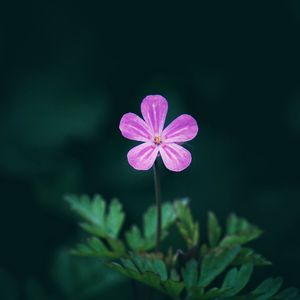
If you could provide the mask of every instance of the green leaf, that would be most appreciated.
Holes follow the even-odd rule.
[[[155,247],[156,241],[157,212],[156,208],[155,206],[151,206],[144,215],[143,220],[143,233],[136,225],[132,226],[130,230],[125,233],[126,240],[129,246],[132,250],[140,252],[141,251],[145,251],[150,250]],[[166,237],[168,233],[167,231],[170,226],[175,222],[176,216],[173,206],[169,202],[162,204],[162,234],[161,238],[162,240]]]
[[[132,258],[135,264],[142,273],[147,271],[152,272],[160,276],[161,281],[166,281],[168,278],[168,272],[165,264],[161,259],[155,258],[144,257],[132,254]]]
[[[186,200],[179,200],[175,201],[174,205],[178,220],[177,223],[178,228],[182,236],[185,240],[188,246],[188,247],[192,247],[198,244],[199,240],[199,226],[198,222],[194,222],[190,209],[188,206],[188,200],[184,199]]]
[[[241,245],[259,237],[262,233],[262,231],[257,227],[249,223],[246,219],[240,218],[238,218],[235,214],[231,214],[228,219],[227,222],[226,231],[226,235],[222,240],[220,244],[220,246],[226,246]]]
[[[267,279],[260,284],[251,294],[257,296],[255,295],[259,296],[254,299],[258,300],[265,300],[270,298],[278,292],[282,284],[282,279],[278,277],[279,278],[271,278]]]
[[[250,265],[244,265],[239,271],[235,268],[230,270],[227,274],[224,280],[221,288],[215,288],[217,287],[212,288],[205,292],[198,287],[198,289],[192,289],[190,293],[193,299],[202,299],[200,300],[209,299],[215,299],[220,297],[221,299],[229,297],[235,295],[245,287],[251,276],[253,267]]]
[[[231,248],[217,248],[212,250],[211,252],[204,256],[200,271],[200,276],[199,285],[203,287],[207,286],[209,284],[221,273],[231,264],[238,254],[240,250],[240,246],[236,246]]]
[[[162,228],[167,229],[174,224],[175,221],[177,216],[172,203],[167,202],[162,205]]]
[[[104,257],[113,258],[118,258],[123,255],[125,254],[125,248],[122,242],[118,240],[118,248],[116,244],[115,245],[115,249],[108,249],[106,245],[98,238],[94,237],[88,239],[86,244],[80,244],[76,246],[76,248],[71,251],[72,254],[80,256]],[[114,243],[116,243],[115,240]]]
[[[217,218],[213,212],[209,212],[208,215],[208,238],[210,247],[215,247],[218,245],[221,235],[221,228],[219,225]]]
[[[153,270],[155,273],[160,275],[161,281],[166,281],[168,278],[168,272],[165,264],[162,260],[156,259],[154,260],[153,261]]]
[[[98,224],[99,226],[103,225],[104,219],[104,215],[106,203],[105,202],[101,197],[102,196],[96,195],[94,196],[93,203],[87,195],[83,195],[79,197],[75,195],[66,195],[65,198],[67,202],[71,205],[72,210],[73,210],[82,218],[86,221],[93,224]]]
[[[162,285],[167,295],[168,295],[172,298],[177,298],[181,293],[184,288],[184,284],[181,282],[170,280],[168,280],[164,282],[163,281]]]
[[[225,293],[226,296],[231,296],[235,295],[243,289],[249,281],[253,271],[253,265],[249,264],[248,264],[241,266],[240,270],[237,270],[237,268],[231,269],[227,274],[223,282],[222,289],[228,288],[228,292]]]
[[[157,216],[157,210],[156,206],[151,206],[146,212],[144,216],[143,221],[144,235],[147,240],[155,240],[156,238]],[[162,206],[162,222],[161,227],[162,225],[163,236],[167,236],[167,229],[175,222],[176,216],[173,206],[171,203],[166,202]]]
[[[156,234],[157,218],[157,211],[155,206],[151,206],[147,211],[144,216],[143,224],[144,226],[144,235],[146,239],[150,239]]]
[[[109,207],[109,211],[105,220],[105,225],[106,231],[110,237],[114,238],[115,239],[118,237],[119,233],[124,221],[125,217],[125,215],[122,210],[122,206],[118,200],[117,199],[113,199]]]
[[[134,252],[128,255],[123,242],[118,237],[124,221],[124,215],[121,204],[117,200],[113,200],[107,208],[103,199],[99,196],[95,196],[92,200],[86,196],[69,196],[68,201],[72,207],[84,221],[81,225],[85,230],[93,235],[85,244],[79,244],[72,252],[76,255],[109,258],[104,261],[108,267],[128,277],[148,285],[175,299],[179,299],[179,295],[186,289],[184,295],[191,299],[203,300],[207,299],[250,300],[299,300],[298,290],[292,288],[284,290],[277,295],[282,283],[280,278],[266,280],[253,291],[245,295],[238,295],[248,283],[253,270],[253,266],[271,264],[266,259],[249,248],[241,248],[241,245],[261,235],[261,230],[244,219],[233,215],[228,218],[225,237],[220,242],[221,228],[215,215],[211,211],[208,216],[208,235],[209,247],[205,244],[199,245],[199,228],[198,223],[194,221],[187,200],[175,201],[174,205],[166,202],[162,208],[162,239],[168,234],[167,230],[177,220],[178,228],[190,249],[181,256],[170,249],[169,254],[165,256],[157,253],[146,252],[155,246],[156,237],[157,215],[156,207],[152,206],[144,213],[142,230],[135,226],[125,233],[127,243]],[[212,287],[207,290],[209,285],[230,266],[237,265],[241,267],[230,269],[225,276],[221,287]],[[200,251],[200,264],[192,257],[198,257],[194,251]],[[181,268],[179,275],[175,267]],[[118,259],[118,263],[111,260]]]
[[[128,270],[129,270],[133,271],[138,272],[138,270],[134,263],[133,263],[131,259],[126,259],[122,258],[121,261],[123,266]]]
[[[198,264],[196,260],[192,259],[187,263],[185,267],[182,271],[182,274],[183,280],[187,289],[189,289],[197,284],[198,278]]]
[[[117,254],[116,257],[120,256],[125,254],[126,250],[123,241],[122,241],[118,239],[114,239],[106,238],[107,242],[113,253]]]
[[[254,265],[257,266],[265,266],[273,264],[261,255],[257,253],[253,252],[255,251],[249,248],[242,248],[240,252],[232,264],[235,265],[241,265],[249,263]]]
[[[178,296],[184,288],[184,283],[176,281],[172,279],[168,279],[168,274],[167,269],[165,263],[161,260],[157,258],[144,257],[137,255],[132,254],[131,258],[127,259],[122,259],[121,262],[123,264],[113,263],[107,263],[106,265],[110,268],[130,278],[134,279],[150,286],[168,295],[173,298]]]
[[[142,236],[140,229],[136,226],[134,226],[136,225],[132,226],[131,230],[130,230],[125,233],[126,239],[127,242],[130,248],[134,250],[145,250],[146,246],[145,246],[146,244],[144,239]]]
[[[125,218],[125,215],[122,210],[122,206],[119,201],[115,199],[111,202],[109,206],[108,213],[106,213],[106,204],[102,197],[96,194],[92,199],[85,195],[79,197],[75,195],[69,195],[65,197],[65,198],[72,208],[85,222],[80,224],[83,229],[92,234],[104,238],[117,239]]]

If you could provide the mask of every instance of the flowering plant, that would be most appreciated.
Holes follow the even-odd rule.
[[[97,195],[91,198],[85,195],[81,196],[69,195],[65,197],[73,209],[82,219],[81,228],[90,235],[85,243],[80,244],[72,250],[73,255],[90,256],[101,260],[105,266],[133,280],[148,285],[172,299],[191,299],[268,300],[300,300],[298,289],[288,288],[281,291],[282,278],[269,278],[252,290],[243,291],[252,276],[255,267],[271,265],[268,260],[246,245],[261,235],[262,231],[256,226],[244,219],[232,214],[228,217],[224,230],[213,212],[208,213],[206,238],[200,237],[199,223],[193,219],[188,199],[179,199],[173,202],[162,202],[157,160],[160,156],[164,164],[171,171],[180,172],[191,164],[191,153],[179,144],[194,139],[198,131],[198,125],[194,118],[188,115],[181,115],[163,130],[168,107],[166,99],[158,95],[146,97],[142,102],[141,109],[144,120],[132,113],[128,113],[123,116],[120,123],[120,129],[123,136],[143,143],[128,151],[128,163],[137,170],[148,170],[153,167],[154,175],[156,205],[151,206],[143,216],[143,228],[133,225],[128,229],[124,229],[125,214],[120,202],[114,198],[108,205],[101,196]],[[169,237],[172,228],[176,228],[184,243],[176,250]]]
[[[135,147],[128,152],[128,163],[134,168],[138,170],[147,170],[151,168],[158,155],[160,155],[166,167],[172,171],[179,172],[187,168],[190,164],[192,159],[190,152],[178,144],[192,140],[197,135],[198,127],[196,120],[189,115],[183,114],[176,119],[163,130],[168,109],[168,103],[166,99],[159,95],[149,95],[142,101],[141,110],[144,120],[133,113],[127,113],[121,119],[119,127],[123,136],[129,139],[143,142],[143,144]]]

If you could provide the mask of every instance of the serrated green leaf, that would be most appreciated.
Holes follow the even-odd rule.
[[[164,290],[161,285],[160,279],[158,275],[152,272],[146,272],[142,274],[141,278],[141,282],[142,282],[149,285],[154,288],[160,291],[164,292]]]
[[[222,289],[224,289],[228,288],[228,291],[223,295],[229,296],[233,296],[235,295],[243,289],[249,281],[253,271],[253,265],[249,264],[248,264],[241,266],[240,271],[235,268],[230,270],[227,274],[223,282]]]
[[[125,215],[122,210],[122,206],[120,202],[116,199],[113,199],[109,207],[109,211],[105,219],[105,226],[107,234],[112,238],[116,239],[117,238],[124,221],[125,217]]]
[[[215,247],[218,245],[221,235],[221,228],[218,222],[217,218],[213,212],[209,212],[208,215],[208,239],[210,247]]]
[[[156,235],[157,219],[157,210],[156,206],[151,206],[146,212],[144,215],[143,222],[144,235],[145,239],[152,240],[150,239],[155,239]],[[176,218],[176,215],[172,204],[171,204],[167,202],[162,205],[162,231],[166,233],[166,231],[174,222]]]
[[[121,260],[122,264],[126,269],[131,270],[137,272],[138,272],[138,270],[135,265],[132,261],[131,259],[126,259],[122,258]]]
[[[109,246],[114,253],[119,254],[119,256],[124,255],[126,251],[124,244],[121,240],[117,239],[106,238]]]
[[[74,195],[70,195],[65,198],[70,204],[72,209],[86,222],[79,224],[83,229],[93,235],[102,238],[102,240],[95,237],[88,239],[86,244],[79,244],[71,253],[82,256],[93,256],[115,258],[122,256],[125,252],[125,247],[122,241],[117,238],[123,224],[125,216],[122,210],[122,205],[115,199],[110,203],[108,212],[106,215],[106,203],[99,195],[95,195],[92,199],[85,195],[79,197]],[[104,239],[108,243],[103,243]]]
[[[134,279],[138,281],[142,281],[142,276],[137,272],[131,269],[124,267],[118,263],[114,262],[109,262],[105,264],[107,267],[123,275],[132,279]]]
[[[118,253],[111,251],[105,246],[101,240],[95,237],[93,237],[88,239],[86,244],[81,244],[77,245],[77,247],[71,251],[72,254],[80,256],[105,257],[116,258],[117,258],[121,255]]]
[[[167,269],[165,264],[162,260],[155,258],[144,258],[146,257],[142,258],[142,265],[141,269],[145,272],[150,271],[148,272],[152,272],[158,275],[159,276],[161,281],[166,281],[168,278],[168,274]]]
[[[138,255],[133,255],[131,259],[132,259],[137,267],[141,273],[144,273],[146,270],[144,257],[143,259],[142,257]]]
[[[138,256],[134,256],[130,259],[121,259],[122,265],[115,263],[107,263],[106,265],[110,268],[130,278],[134,279],[150,286],[172,297],[176,297],[180,294],[184,287],[184,284],[170,279],[168,280],[167,270],[165,264],[161,260],[154,258],[149,258]]]
[[[153,206],[148,209],[144,215],[143,220],[143,233],[137,226],[133,226],[130,230],[125,233],[127,243],[131,249],[138,252],[150,250],[154,248],[156,244],[156,237],[157,215],[157,211],[155,206]],[[169,203],[164,203],[162,206],[162,230],[161,241],[166,237],[168,233],[167,231],[170,226],[175,222],[176,216],[173,206]]]
[[[227,220],[226,231],[227,236],[228,235],[235,235],[237,233],[239,226],[238,227],[239,222],[238,218],[235,214],[231,214],[231,216],[230,214]]]
[[[227,221],[226,230],[226,235],[222,240],[220,243],[220,246],[226,246],[241,245],[251,241],[252,240],[258,238],[262,233],[262,231],[257,227],[249,223],[246,219],[240,218],[238,218],[235,214],[231,214],[228,219]]]
[[[89,239],[88,240],[88,244],[90,248],[96,252],[108,251],[106,247],[98,238],[93,237]]]
[[[130,248],[137,251],[145,250],[145,244],[146,244],[142,236],[140,229],[136,226],[134,224],[130,230],[125,233],[126,240]]]
[[[93,256],[114,259],[119,258],[121,263],[105,262],[110,268],[128,277],[148,285],[176,299],[186,286],[185,295],[192,299],[204,300],[209,299],[248,300],[300,300],[297,289],[287,289],[276,295],[281,286],[282,282],[280,278],[266,280],[248,295],[236,296],[247,284],[252,273],[253,265],[265,265],[270,264],[265,258],[248,248],[243,248],[239,246],[261,235],[261,230],[244,219],[233,215],[228,218],[226,229],[226,236],[219,242],[221,234],[221,228],[216,217],[213,213],[209,213],[208,220],[208,237],[209,245],[200,245],[200,259],[201,263],[200,270],[198,270],[198,262],[190,257],[194,257],[189,250],[184,262],[188,261],[181,270],[181,277],[174,268],[175,260],[171,250],[171,256],[166,257],[164,262],[158,254],[144,253],[138,256],[136,252],[145,252],[155,247],[157,213],[155,207],[150,207],[145,214],[143,220],[143,231],[134,225],[126,234],[127,243],[134,252],[128,256],[123,242],[117,238],[124,221],[124,214],[122,210],[122,206],[117,200],[113,200],[108,207],[107,213],[104,200],[99,196],[95,196],[92,200],[86,196],[77,197],[72,195],[68,200],[72,207],[84,221],[81,225],[83,229],[95,236],[88,239],[86,244],[79,244],[73,253],[82,256]],[[176,219],[179,230],[189,247],[195,246],[199,239],[199,225],[194,221],[186,200],[176,201],[173,205],[169,203],[164,204],[162,210],[162,239],[167,235],[167,229],[173,224]],[[234,268],[228,271],[221,287],[215,287],[205,290],[212,282],[231,265],[241,265],[240,269]],[[170,266],[169,270],[166,265]]]
[[[65,199],[71,206],[72,210],[73,210],[86,221],[87,221],[93,224],[103,225],[105,208],[106,205],[105,202],[101,196],[97,195],[94,196],[93,203],[87,195],[83,195],[79,197],[75,195],[67,195],[66,194]]]
[[[153,262],[153,269],[155,273],[160,275],[161,281],[166,281],[168,278],[168,272],[165,264],[162,260],[156,259]]]
[[[162,205],[162,227],[166,229],[167,229],[175,222],[176,218],[176,213],[175,213],[173,205],[170,203],[167,202]]]
[[[125,215],[122,211],[122,206],[119,201],[115,199],[111,202],[109,206],[108,212],[106,215],[106,204],[102,197],[96,194],[92,199],[85,195],[79,197],[75,195],[69,195],[65,197],[65,198],[72,208],[85,222],[80,224],[83,229],[92,234],[104,238],[117,239],[119,233],[124,222]]]
[[[278,277],[279,278],[271,278],[267,279],[260,284],[251,294],[256,296],[257,294],[256,300],[266,300],[270,298],[278,292],[282,284],[282,279]]]
[[[183,280],[187,289],[189,289],[197,284],[198,278],[198,264],[196,260],[192,259],[187,263],[185,267],[182,271],[182,274]]]
[[[209,284],[222,272],[231,264],[238,254],[240,250],[240,246],[236,246],[231,248],[217,248],[212,250],[211,252],[204,256],[201,266],[200,272],[200,276],[199,285],[203,287],[207,286]]]
[[[198,244],[199,240],[199,226],[198,222],[194,222],[190,209],[187,204],[188,204],[188,200],[178,200],[174,202],[175,212],[176,212],[178,221],[177,222],[177,226],[182,236],[185,240],[188,246],[188,247],[192,247]]]
[[[241,265],[249,263],[254,265],[257,266],[265,266],[273,264],[261,255],[257,253],[253,252],[255,251],[249,248],[242,248],[240,252],[232,264],[235,265]]]
[[[226,276],[223,282],[222,287],[228,287],[233,288],[231,287],[235,286],[237,280],[238,274],[238,269],[236,268],[232,268],[234,269],[230,269],[226,275]]]
[[[144,234],[145,238],[149,238],[148,239],[154,236],[156,232],[157,220],[157,213],[156,208],[155,206],[151,206],[146,212],[144,216]]]
[[[168,295],[172,298],[178,297],[181,293],[184,288],[184,284],[181,282],[170,280],[166,280],[168,281],[162,282],[162,285]]]
[[[104,228],[104,227],[95,226],[95,224],[83,223],[81,223],[79,224],[82,229],[91,234],[100,237],[105,237],[106,235]]]

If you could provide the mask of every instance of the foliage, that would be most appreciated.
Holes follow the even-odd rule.
[[[156,257],[144,257],[136,254],[126,259],[121,259],[121,263],[117,263],[113,262],[106,265],[114,270],[115,270],[124,275],[153,287],[166,294],[172,297],[176,297],[180,294],[184,287],[184,283],[179,280],[178,274],[174,273],[175,271],[170,276],[165,263],[163,260]]]
[[[143,216],[143,225],[142,229],[135,225],[125,232],[123,227],[125,216],[120,203],[116,200],[111,201],[107,210],[105,201],[98,194],[92,199],[86,196],[68,196],[67,201],[84,222],[79,224],[90,236],[85,243],[77,246],[71,253],[82,256],[101,257],[105,266],[127,277],[150,286],[174,299],[191,299],[268,300],[300,300],[298,289],[290,288],[280,291],[282,280],[278,278],[268,278],[252,291],[243,292],[253,273],[254,267],[271,265],[269,261],[252,249],[244,245],[257,238],[263,233],[260,229],[246,220],[233,214],[228,217],[225,229],[222,229],[216,216],[210,211],[208,215],[207,230],[207,242],[199,243],[200,232],[198,222],[195,223],[186,199],[177,200],[173,203],[165,203],[162,208],[162,239],[166,238],[169,230],[173,225],[177,225],[177,229],[185,242],[186,251],[180,250],[173,252],[171,246],[166,254],[159,252],[149,252],[155,245],[156,224],[157,214],[154,206],[150,207]],[[120,233],[124,234],[124,238],[120,238]]]
[[[106,207],[106,203],[101,196],[97,195],[91,200],[88,196],[84,195],[80,197],[73,195],[69,195],[65,198],[70,204],[72,209],[85,221],[79,224],[84,230],[93,235],[93,237],[89,238],[86,244],[79,244],[75,250],[74,248],[73,253],[84,256],[93,256],[117,258],[125,254],[125,248],[123,242],[117,238],[124,222],[125,216],[124,212],[122,210],[122,206],[117,199],[112,200],[107,211]]]
[[[198,244],[199,238],[199,224],[196,222],[194,222],[191,212],[188,206],[187,207],[188,201],[185,199],[181,201],[176,201],[174,202],[175,212],[177,216],[177,224],[179,231],[189,247],[192,247]]]
[[[132,226],[130,230],[126,232],[125,237],[126,235],[126,240],[130,248],[135,251],[144,251],[153,249],[155,246],[156,236],[156,232],[157,214],[156,207],[152,206],[146,211],[143,217],[143,232],[135,225]],[[162,238],[164,239],[168,234],[168,228],[175,222],[176,216],[173,206],[169,203],[164,203],[162,206]]]

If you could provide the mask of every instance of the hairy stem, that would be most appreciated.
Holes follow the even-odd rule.
[[[155,194],[157,210],[157,219],[156,238],[156,250],[157,252],[160,250],[161,234],[161,220],[162,216],[161,207],[162,203],[161,194],[160,180],[158,166],[158,160],[156,159],[154,164],[153,167],[154,178]]]

